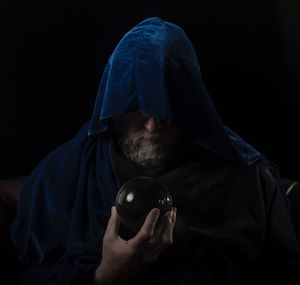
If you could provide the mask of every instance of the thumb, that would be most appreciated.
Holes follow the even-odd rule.
[[[117,213],[116,208],[114,205],[111,209],[111,215],[107,225],[106,234],[110,236],[111,237],[117,237],[120,225],[120,219]]]

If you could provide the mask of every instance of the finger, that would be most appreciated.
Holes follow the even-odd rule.
[[[134,242],[139,243],[143,242],[148,239],[150,239],[153,235],[158,219],[160,212],[161,211],[157,208],[153,208],[147,216],[144,223],[141,228],[137,234],[134,238]]]
[[[110,237],[117,237],[120,225],[120,219],[116,211],[116,207],[114,205],[111,209],[111,215],[109,220],[108,223],[106,231],[106,235],[108,235]]]
[[[173,229],[176,221],[176,217],[177,209],[174,207],[172,207],[171,211],[165,213],[164,218],[163,216],[162,222],[157,232],[162,233],[162,231],[163,231],[171,227],[171,229]]]
[[[172,222],[171,220],[172,224],[173,229],[174,227],[176,222],[177,214],[177,209],[178,208],[174,207],[172,209]]]
[[[161,252],[163,250],[170,246],[173,242],[173,231],[176,220],[176,214],[177,210],[176,208],[172,208],[172,210],[164,215],[163,221],[157,237],[156,238],[156,242]]]

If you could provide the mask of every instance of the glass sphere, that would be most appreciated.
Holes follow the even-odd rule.
[[[140,176],[126,182],[120,189],[116,198],[116,210],[121,220],[121,224],[131,231],[137,233],[144,222],[146,217],[153,208],[157,208],[160,209],[160,216],[157,225],[159,225],[164,214],[172,209],[173,204],[173,200],[170,193],[165,186],[164,186],[155,179],[151,177],[144,176]]]

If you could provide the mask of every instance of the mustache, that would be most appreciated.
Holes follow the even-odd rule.
[[[136,137],[137,140],[144,139],[153,140],[157,140],[163,137],[161,136],[163,135],[156,133],[151,133],[144,132],[137,134]]]

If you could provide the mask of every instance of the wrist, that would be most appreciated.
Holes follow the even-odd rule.
[[[107,268],[102,264],[100,264],[100,266],[95,270],[94,275],[94,285],[118,285],[122,283],[118,282],[118,274],[116,273],[111,273],[109,269]]]

